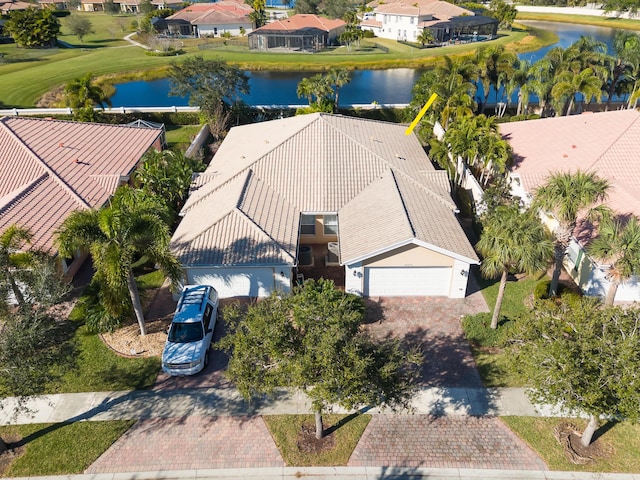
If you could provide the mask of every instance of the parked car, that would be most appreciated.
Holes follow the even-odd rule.
[[[194,285],[184,287],[178,302],[174,316],[168,331],[167,341],[162,354],[162,368],[165,373],[175,376],[193,375],[199,372],[208,365],[209,351],[217,318],[219,302],[218,294],[214,287],[207,285]]]

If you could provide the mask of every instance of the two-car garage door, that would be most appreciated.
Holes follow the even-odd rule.
[[[452,268],[448,267],[364,267],[364,296],[450,296]]]

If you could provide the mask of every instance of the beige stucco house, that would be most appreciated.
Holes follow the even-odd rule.
[[[513,150],[514,164],[509,173],[513,193],[529,203],[536,188],[542,185],[550,174],[557,172],[574,172],[578,170],[593,172],[609,181],[610,187],[606,204],[619,214],[640,216],[640,112],[636,110],[615,111],[568,116],[499,124],[499,130],[503,137],[508,140]],[[586,295],[605,297],[609,287],[607,276],[609,265],[587,254],[585,248],[593,237],[594,232],[589,223],[580,221],[564,261],[566,269]],[[616,294],[616,302],[640,301],[640,279],[636,276],[619,287]],[[543,220],[552,230],[558,224],[553,215],[543,215]]]
[[[346,290],[367,296],[440,296],[460,298],[465,296],[470,265],[480,263],[457,220],[446,172],[435,170],[415,135],[405,135],[405,125],[317,113],[232,128],[205,172],[198,176],[182,213],[183,218],[172,239],[171,248],[183,264],[186,284],[212,284],[222,297],[241,296],[258,297],[268,295],[275,290],[288,291],[294,281],[298,266],[310,245],[327,242],[344,271]]]

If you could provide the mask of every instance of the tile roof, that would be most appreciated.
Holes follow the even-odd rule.
[[[306,29],[319,29],[327,32],[345,26],[346,22],[340,19],[330,19],[310,14],[297,14],[288,18],[276,20],[261,27],[253,31],[252,33],[258,32],[273,31],[288,32]]]
[[[449,250],[472,259],[476,258],[453,213],[455,206],[450,197],[448,181],[444,172],[435,171],[416,137],[405,135],[406,126],[329,114],[312,114],[232,128],[193,191],[183,209],[184,218],[172,240],[173,247],[183,263],[226,264],[239,255],[233,242],[245,234],[255,245],[270,237],[282,253],[276,260],[295,264],[300,213],[318,214],[335,213],[352,202],[354,214],[362,207],[375,216],[370,207],[369,196],[382,203],[379,209],[392,208],[394,221],[411,224],[413,235],[444,250]],[[374,236],[353,236],[354,252],[369,239],[387,245],[397,241],[398,230],[391,228],[383,234],[377,229],[381,224],[364,215],[358,219],[377,231]],[[257,238],[248,231],[232,231],[222,219],[229,213],[240,211],[262,231]],[[347,221],[339,214],[340,242],[351,248],[351,239],[344,229]],[[380,193],[374,185],[389,188],[392,177],[396,192]],[[242,262],[251,263],[253,252],[245,252]],[[416,195],[421,198],[404,201],[403,195]],[[248,198],[260,198],[249,209]],[[210,218],[203,221],[205,211]],[[234,252],[223,251],[230,246]]]
[[[102,205],[135,167],[144,153],[160,138],[163,130],[27,118],[5,117],[0,119],[0,231],[15,223],[29,229],[33,235],[32,245],[36,248],[51,249],[53,232],[70,212],[76,209],[98,207]]]
[[[185,8],[166,18],[167,21],[176,20],[182,20],[197,25],[206,25],[236,23],[239,21],[247,21],[249,16],[253,10],[249,5],[233,1],[224,0],[214,3],[196,3]]]
[[[441,20],[447,20],[455,16],[468,15],[474,16],[474,12],[445,1],[433,0],[419,0],[416,2],[400,1],[396,2],[391,2],[377,5],[374,10],[377,13],[402,15],[407,16],[422,16],[431,14]]]
[[[499,128],[502,135],[512,146],[515,164],[511,171],[519,175],[525,191],[532,192],[545,181],[549,174],[557,172],[592,171],[609,181],[611,186],[606,204],[621,214],[631,213],[640,216],[640,132],[640,112],[636,110],[621,110],[616,111],[567,116],[500,124]]]

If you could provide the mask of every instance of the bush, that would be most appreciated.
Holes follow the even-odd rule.
[[[515,325],[514,321],[508,320],[503,317],[499,323],[498,328],[494,330],[490,328],[492,313],[484,312],[474,315],[467,315],[462,320],[463,329],[470,344],[475,347],[502,347],[510,337]]]
[[[364,36],[363,34],[363,38],[375,38],[375,35],[373,31],[369,30],[363,30]]]

